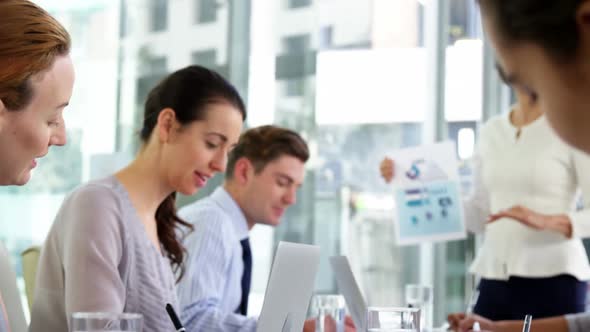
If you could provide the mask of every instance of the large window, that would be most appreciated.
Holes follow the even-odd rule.
[[[343,1],[319,4],[295,11],[284,10],[276,13],[276,22],[280,27],[275,37],[281,48],[276,51],[276,92],[274,122],[305,133],[315,153],[297,205],[290,210],[275,234],[275,241],[284,240],[319,244],[322,249],[322,261],[315,291],[326,293],[338,292],[327,259],[330,255],[345,254],[350,258],[356,275],[368,302],[373,305],[403,305],[403,285],[408,282],[418,282],[420,271],[417,262],[420,253],[417,248],[399,248],[393,244],[392,194],[378,174],[378,166],[381,159],[395,149],[423,143],[424,127],[423,122],[427,120],[429,88],[425,83],[431,78],[428,69],[428,49],[419,44],[424,23],[420,19],[418,2],[366,1]],[[303,85],[294,93],[288,88],[296,83]]]
[[[150,0],[150,22],[149,20],[150,31],[154,32],[158,32],[165,31],[168,26],[168,0]]]
[[[308,53],[311,49],[311,37],[309,33],[305,34],[290,35],[281,38],[282,48],[283,52],[281,54],[280,59],[277,59],[277,64],[279,67],[276,71],[281,72],[291,70],[294,68],[313,67],[313,64],[306,64],[305,61],[308,61],[310,58],[315,56],[315,53]],[[290,97],[299,97],[303,95],[306,83],[305,76],[303,76],[299,73],[294,73],[292,77],[285,78],[282,83],[284,90],[284,95]]]
[[[216,64],[216,60],[217,54],[216,50],[212,49],[208,50],[196,51],[192,53],[192,63],[200,65],[206,67],[211,68],[215,68]]]
[[[196,11],[196,22],[200,24],[205,23],[215,22],[217,19],[217,10],[219,5],[216,0],[197,0]]]
[[[474,251],[474,239],[443,244],[399,247],[393,242],[393,190],[378,176],[378,162],[395,149],[448,139],[457,142],[465,191],[469,191],[469,158],[476,143],[479,125],[493,114],[503,111],[506,103],[500,98],[490,50],[483,43],[474,0],[425,1],[419,0],[336,0],[231,1],[213,0],[176,1],[158,0],[86,0],[62,1],[40,0],[72,32],[77,79],[71,104],[66,111],[69,145],[54,150],[42,162],[29,186],[0,188],[0,238],[16,257],[27,245],[41,244],[64,197],[78,184],[110,172],[137,149],[137,131],[141,123],[144,100],[149,90],[169,72],[194,63],[216,69],[235,84],[248,103],[248,127],[273,123],[297,130],[308,140],[312,154],[298,198],[278,228],[256,227],[251,235],[254,257],[252,315],[260,309],[275,246],[281,240],[320,244],[323,256],[315,291],[325,293],[338,292],[326,258],[335,254],[348,254],[369,305],[403,305],[403,290],[406,283],[431,283],[435,289],[435,325],[441,324],[447,311],[461,310],[474,282],[466,272]],[[196,197],[179,197],[181,206],[209,193],[223,180],[218,176]]]
[[[311,5],[312,4],[312,0],[287,0],[288,2],[288,8],[293,9],[307,7]]]

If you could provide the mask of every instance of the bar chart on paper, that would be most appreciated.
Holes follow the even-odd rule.
[[[396,242],[400,245],[405,245],[437,241],[449,241],[465,237],[465,230],[456,156],[453,143],[449,142],[445,142],[430,145],[399,150],[394,153],[396,179],[394,183],[394,194],[396,210],[394,218],[394,222],[396,233]]]
[[[459,202],[461,198],[459,192],[459,188],[457,183],[453,181],[435,181],[419,187],[402,188],[396,189],[395,196],[398,203],[398,208],[397,218],[399,238],[403,240],[409,240],[413,238],[419,238],[425,240],[448,240],[454,237],[460,238],[464,231],[463,225],[461,221],[461,214]]]

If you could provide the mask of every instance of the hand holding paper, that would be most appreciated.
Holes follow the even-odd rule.
[[[390,183],[393,179],[395,175],[394,167],[394,163],[393,159],[387,157],[385,158],[384,158],[380,164],[380,173],[381,175],[384,179],[386,183]]]
[[[403,149],[392,152],[392,158],[385,158],[381,164],[381,173],[385,180],[392,180],[395,200],[395,216],[394,221],[396,241],[398,245],[406,245],[423,243],[429,241],[447,241],[465,238],[465,228],[455,148],[453,142],[443,142],[435,144]]]

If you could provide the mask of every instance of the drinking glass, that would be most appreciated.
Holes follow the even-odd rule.
[[[94,312],[77,312],[72,314],[71,320],[70,331],[75,332],[111,332],[115,331],[120,332],[142,332],[143,319],[142,315],[131,313],[116,313]]]
[[[420,332],[420,309],[416,308],[396,307],[369,307],[367,313],[367,332]]]
[[[345,299],[340,295],[328,295],[320,294],[314,296],[312,300],[312,311],[316,319],[316,332],[344,332],[345,307]]]
[[[431,286],[420,285],[416,284],[409,284],[405,286],[405,294],[406,306],[420,309],[421,315],[421,329],[424,331],[428,331],[432,330],[433,326],[433,317],[432,319],[433,311],[433,291]]]

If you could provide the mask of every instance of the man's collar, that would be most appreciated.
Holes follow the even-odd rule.
[[[223,186],[219,186],[209,197],[229,215],[235,230],[240,240],[246,239],[249,235],[249,232],[247,220],[242,210],[238,204],[232,196],[227,192]]]

